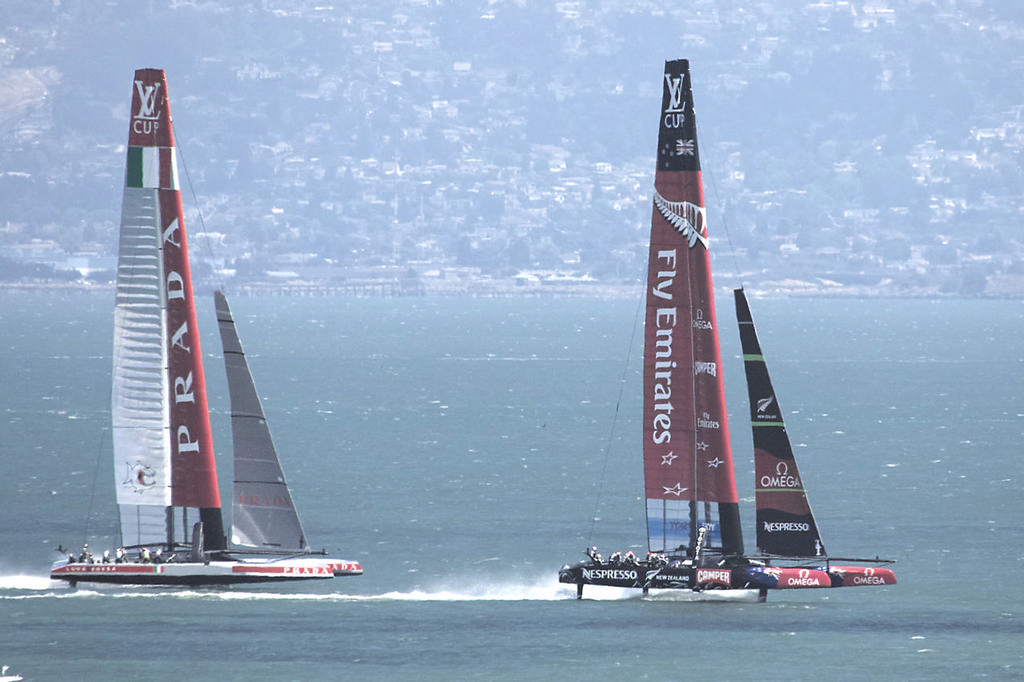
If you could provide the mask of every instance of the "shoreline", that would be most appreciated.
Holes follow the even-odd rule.
[[[459,297],[482,298],[543,297],[574,298],[635,298],[641,294],[642,288],[638,282],[628,283],[569,282],[520,284],[513,280],[479,280],[433,284],[418,282],[412,287],[399,282],[382,280],[340,284],[307,282],[272,283],[260,282],[226,285],[233,297],[340,297],[344,298],[393,297]],[[893,286],[855,286],[823,285],[793,280],[780,282],[766,282],[758,285],[744,284],[743,288],[753,298],[776,297],[803,298],[854,298],[951,300],[961,299],[1010,300],[1024,298],[1024,292],[982,293],[974,295],[939,291],[937,287],[907,289]],[[74,294],[115,292],[115,285],[72,282],[0,282],[0,295],[36,292]],[[715,286],[717,296],[730,294],[734,286]],[[199,285],[196,292],[207,293],[223,287]]]

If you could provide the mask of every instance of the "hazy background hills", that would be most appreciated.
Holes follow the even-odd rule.
[[[630,282],[642,277],[650,212],[662,69],[665,59],[691,59],[713,246],[720,284],[745,283],[754,288],[909,295],[1024,294],[1022,215],[1024,138],[1024,4],[949,0],[640,2],[589,0],[558,2],[395,0],[321,4],[299,0],[156,2],[61,0],[5,0],[0,40],[0,281],[78,278],[109,281],[116,242],[132,73],[138,67],[166,68],[177,137],[183,160],[183,193],[201,280],[351,287],[388,281],[393,290],[473,291],[517,281],[527,289],[555,281]]]

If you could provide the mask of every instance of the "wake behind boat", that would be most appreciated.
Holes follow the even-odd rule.
[[[215,300],[231,400],[234,461],[232,542],[225,536],[177,170],[166,79],[163,70],[141,69],[135,73],[120,234],[116,296],[112,402],[114,469],[122,547],[95,557],[87,548],[53,564],[49,577],[75,584],[82,581],[142,585],[213,585],[330,578],[363,573],[359,562],[330,558],[309,548],[274,447],[225,296],[216,291]]]
[[[587,561],[561,567],[559,582],[574,584],[581,599],[585,584],[642,589],[673,589],[713,593],[716,598],[763,601],[769,589],[806,588],[896,584],[894,572],[881,566],[835,565],[826,553],[807,500],[742,289],[735,293],[751,406],[751,423],[754,432],[758,555],[745,556],[729,435],[717,322],[714,303],[705,208],[688,60],[666,62],[658,146],[647,285],[644,358],[643,445],[648,552],[644,558],[616,554],[605,560],[594,548],[587,549]],[[840,560],[884,565],[885,560]]]

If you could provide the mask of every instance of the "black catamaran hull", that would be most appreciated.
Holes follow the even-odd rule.
[[[877,567],[828,565],[779,567],[755,564],[746,559],[736,558],[715,566],[696,567],[678,562],[670,562],[666,565],[652,565],[642,562],[636,564],[585,562],[564,566],[559,572],[559,583],[576,584],[578,598],[582,597],[583,585],[589,585],[648,590],[689,590],[695,592],[726,590],[755,590],[763,602],[768,590],[847,587],[896,584],[896,577],[890,569]]]
[[[731,570],[718,568],[696,569],[691,566],[672,564],[661,566],[653,566],[641,563],[636,565],[586,562],[564,567],[559,572],[559,582],[577,585],[577,599],[582,599],[584,585],[591,585],[632,589],[641,589],[645,595],[651,590],[673,590],[707,598],[735,601],[765,601],[765,590],[756,586],[732,585]]]

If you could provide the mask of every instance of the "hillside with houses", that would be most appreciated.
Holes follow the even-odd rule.
[[[663,60],[691,59],[712,244],[719,284],[795,293],[910,296],[1019,296],[1024,294],[1024,94],[1024,6],[967,0],[888,0],[811,2],[703,0],[673,4],[603,0],[557,2],[394,0],[327,5],[299,0],[128,2],[7,0],[0,44],[0,285],[105,285],[113,278],[132,72],[139,67],[165,68],[168,76],[195,276],[202,286],[371,294],[633,291],[644,271]]]

